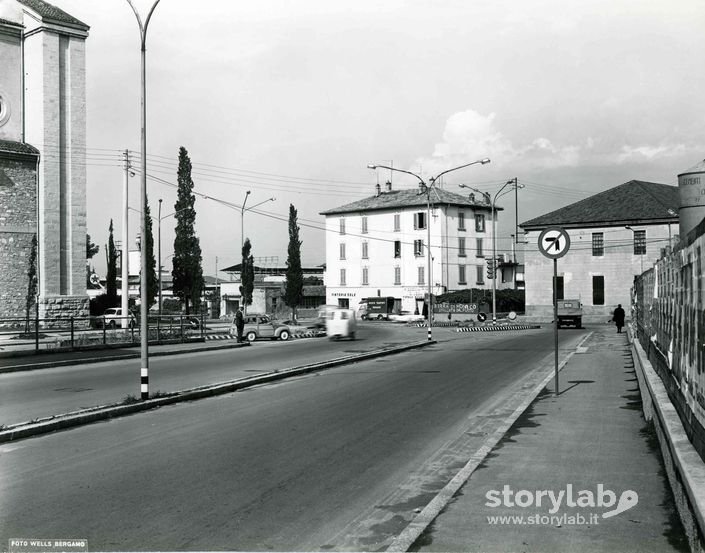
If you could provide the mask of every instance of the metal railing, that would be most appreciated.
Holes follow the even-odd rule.
[[[133,316],[124,317],[111,315],[103,316],[55,318],[0,318],[0,353],[27,350],[50,350],[55,351],[139,345],[142,333],[138,319]],[[205,340],[205,318],[203,314],[186,316],[187,315],[150,315],[148,323],[148,337],[150,344],[174,343]],[[127,322],[124,329],[123,320]]]

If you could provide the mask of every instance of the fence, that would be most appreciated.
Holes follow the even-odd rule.
[[[636,324],[638,339],[664,384],[673,403],[677,410],[691,441],[701,457],[705,460],[705,299],[703,293],[702,253],[705,248],[705,226],[701,224],[675,251],[664,256],[649,270],[635,278],[632,294],[632,317]]]
[[[132,346],[140,344],[142,335],[138,317],[128,317],[99,316],[100,317],[71,317],[63,320],[34,318],[28,319],[0,319],[0,349],[6,352],[29,350],[51,350],[56,351],[109,346]],[[150,344],[184,342],[196,340],[204,341],[204,315],[199,316],[172,315],[150,316],[148,322],[148,339]]]

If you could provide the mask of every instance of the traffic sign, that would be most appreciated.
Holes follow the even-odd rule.
[[[91,273],[90,278],[90,280],[91,284],[96,285],[100,284],[100,280],[99,276],[95,273]]]
[[[565,255],[568,251],[570,247],[570,238],[566,230],[560,227],[549,227],[542,231],[538,240],[538,245],[539,249],[544,256],[553,259],[557,259]]]
[[[487,316],[484,312],[480,312],[479,314],[478,312],[477,318],[479,322],[483,322],[486,321],[487,317]]]

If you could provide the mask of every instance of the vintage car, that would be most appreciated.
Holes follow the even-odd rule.
[[[260,338],[285,341],[289,339],[291,335],[291,330],[289,325],[281,323],[272,319],[267,315],[259,314],[249,314],[244,316],[244,322],[243,337],[248,341],[252,342]],[[230,334],[236,337],[237,331],[234,318],[230,328]]]

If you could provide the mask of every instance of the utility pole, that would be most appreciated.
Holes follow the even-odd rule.
[[[123,208],[121,262],[121,312],[122,316],[121,323],[121,328],[128,328],[130,320],[128,315],[129,297],[128,245],[128,187],[129,175],[131,167],[129,150],[126,149],[123,153],[123,167],[124,171],[123,186]]]

